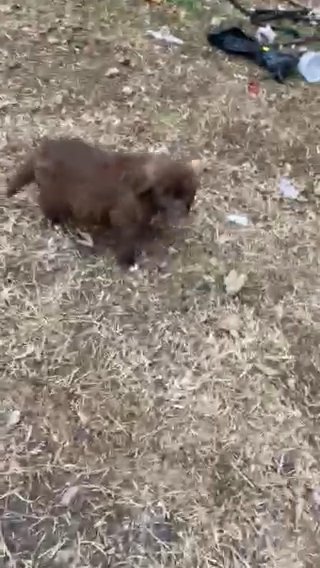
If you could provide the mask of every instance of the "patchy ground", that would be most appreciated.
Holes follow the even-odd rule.
[[[137,274],[123,275],[108,252],[103,255],[83,254],[72,237],[46,227],[31,194],[23,193],[9,202],[1,195],[0,261],[1,269],[0,307],[1,311],[0,567],[131,567],[312,568],[320,565],[320,545],[317,530],[320,517],[319,372],[320,317],[319,234],[319,89],[294,81],[282,87],[266,79],[257,98],[247,95],[247,78],[264,77],[262,72],[208,51],[203,31],[211,11],[191,19],[160,9],[149,12],[145,3],[112,0],[70,3],[54,0],[47,5],[27,0],[21,4],[1,3],[1,29],[0,162],[4,179],[31,142],[45,133],[78,135],[114,147],[139,149],[167,147],[172,153],[209,159],[210,171],[205,175],[190,226],[176,236],[166,270],[152,267]],[[145,30],[167,23],[186,43],[180,48],[166,48],[145,36]],[[288,174],[302,193],[297,201],[280,200],[278,190],[279,176]],[[223,280],[231,269],[248,276],[244,287],[236,297],[226,295]],[[232,226],[225,220],[228,213],[245,213],[252,223],[247,227]]]

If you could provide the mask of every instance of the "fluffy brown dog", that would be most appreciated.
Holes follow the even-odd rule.
[[[91,227],[96,226],[111,227],[115,230],[118,260],[128,266],[134,263],[139,249],[139,244],[153,217],[159,213],[164,213],[168,218],[188,213],[193,202],[198,183],[196,168],[181,161],[175,161],[165,155],[151,154],[138,154],[119,152],[109,152],[76,138],[44,139],[38,147],[21,166],[8,184],[7,195],[12,196],[29,183],[36,182],[39,188],[39,204],[46,218],[55,223],[63,223],[71,220],[81,226]]]

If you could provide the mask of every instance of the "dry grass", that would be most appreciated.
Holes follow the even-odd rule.
[[[80,255],[73,239],[46,227],[32,198],[23,193],[9,203],[1,196],[0,262],[1,266],[1,439],[0,484],[1,490],[0,567],[73,567],[286,568],[311,568],[320,565],[320,546],[317,531],[320,510],[319,483],[319,372],[320,356],[319,199],[314,192],[319,174],[319,91],[298,81],[282,86],[263,80],[261,96],[254,100],[247,95],[247,79],[261,72],[207,51],[201,23],[159,10],[149,13],[144,3],[112,0],[70,3],[54,0],[47,5],[26,0],[19,7],[8,2],[1,5],[1,163],[3,175],[11,170],[30,142],[43,134],[75,134],[116,147],[143,149],[167,146],[172,153],[209,159],[211,169],[205,177],[186,239],[171,248],[167,270],[152,268],[133,275],[121,273],[110,255]],[[162,47],[144,36],[144,31],[167,22],[186,44],[176,49]],[[287,171],[303,192],[303,199],[293,202],[279,200],[276,181]],[[233,268],[247,275],[246,285],[235,299],[224,294],[223,277]],[[247,229],[226,224],[226,213],[245,212],[253,222]],[[117,77],[107,77],[110,67],[120,69]]]

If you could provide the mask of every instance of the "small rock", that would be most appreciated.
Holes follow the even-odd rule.
[[[7,426],[10,430],[11,429],[18,425],[21,419],[21,412],[18,410],[14,410],[10,412],[10,413],[7,420]]]
[[[119,69],[116,67],[111,67],[106,71],[105,76],[108,78],[112,78],[118,76],[120,73]]]
[[[123,87],[122,92],[124,95],[129,96],[133,94],[133,88],[130,86],[128,85]]]
[[[246,283],[247,277],[245,274],[239,274],[236,270],[232,269],[229,273],[224,279],[225,288],[227,294],[232,296],[237,294],[243,287]]]
[[[60,44],[60,40],[61,41],[58,37],[53,36],[49,36],[47,39],[47,42],[52,45]]]

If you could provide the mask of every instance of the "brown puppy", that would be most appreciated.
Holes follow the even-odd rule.
[[[39,204],[45,216],[54,223],[62,223],[72,220],[78,224],[87,227],[100,226],[104,227],[111,226],[116,232],[119,262],[129,265],[134,264],[142,235],[148,228],[153,217],[159,213],[164,213],[168,218],[188,213],[193,202],[198,183],[196,169],[190,164],[173,160],[167,156],[154,154],[138,154],[119,152],[106,152],[77,138],[44,139],[38,147],[21,166],[8,184],[7,195],[12,196],[29,183],[36,182],[39,188]]]

